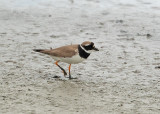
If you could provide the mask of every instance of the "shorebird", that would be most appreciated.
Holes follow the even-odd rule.
[[[39,52],[41,53],[50,55],[56,62],[55,63],[63,72],[65,77],[67,75],[66,71],[58,64],[58,62],[62,62],[70,64],[69,65],[69,79],[74,79],[71,76],[70,68],[71,70],[71,64],[76,64],[80,63],[85,60],[90,56],[91,52],[95,51],[99,51],[94,45],[94,43],[89,41],[86,41],[81,44],[77,44],[64,46],[58,48],[52,49],[34,49],[35,52]]]

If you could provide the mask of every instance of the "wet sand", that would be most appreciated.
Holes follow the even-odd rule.
[[[131,1],[123,0],[118,1],[102,0],[84,0],[80,1],[70,0],[55,0],[54,2],[50,0],[28,0],[28,2],[25,0],[14,0],[16,2],[1,0],[0,5],[0,85],[0,113],[12,113],[16,114],[20,113],[31,114],[37,113],[38,114],[50,113],[61,114],[117,114],[121,113],[128,114],[160,114],[160,69],[157,67],[160,66],[160,11],[160,2],[157,0],[129,0]],[[54,48],[65,45],[77,43],[80,43],[87,40],[93,41],[100,51],[95,53],[92,53],[89,59],[80,64],[72,65],[71,72],[73,77],[79,78],[75,80],[69,80],[64,78],[62,73],[58,67],[54,65],[54,60],[49,56],[33,52],[32,49],[39,48]],[[68,64],[60,63],[63,68],[68,69]],[[55,76],[61,76],[60,80],[53,78]]]

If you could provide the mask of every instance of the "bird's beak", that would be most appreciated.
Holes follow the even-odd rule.
[[[99,49],[95,47],[94,46],[93,50],[98,51],[99,51]]]

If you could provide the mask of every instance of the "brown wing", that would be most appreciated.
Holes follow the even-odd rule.
[[[53,56],[60,57],[70,57],[76,54],[76,51],[74,50],[78,49],[78,45],[67,45],[69,46],[65,46],[54,49],[48,50],[37,50],[37,52],[39,52]],[[35,49],[34,51],[36,51]]]

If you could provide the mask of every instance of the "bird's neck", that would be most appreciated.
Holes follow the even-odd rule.
[[[90,53],[88,53],[79,45],[78,44],[78,49],[80,57],[81,57],[85,59],[87,59],[89,57]]]

